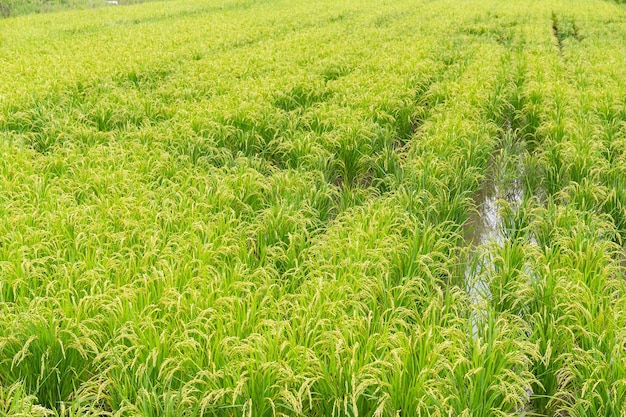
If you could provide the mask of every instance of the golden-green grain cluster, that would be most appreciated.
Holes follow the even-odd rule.
[[[0,19],[0,416],[78,417],[321,416],[383,417],[444,416],[626,417],[626,42],[626,7],[599,0],[509,1],[471,0],[175,0],[164,2]]]

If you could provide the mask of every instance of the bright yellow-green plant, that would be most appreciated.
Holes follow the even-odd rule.
[[[301,0],[174,0],[144,4],[12,17],[0,23],[0,416],[194,416],[573,416],[626,416],[626,98],[626,48],[623,43],[626,8],[600,0],[539,2],[471,0],[460,7],[457,1]]]

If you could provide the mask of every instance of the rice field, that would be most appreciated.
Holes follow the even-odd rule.
[[[116,6],[142,3],[145,1],[159,1],[157,0],[0,0],[0,18],[5,18],[22,15],[31,14],[55,12],[70,9],[81,9],[94,8],[106,6]]]
[[[626,6],[602,0],[396,0],[173,0],[160,2],[12,17],[0,21],[0,416],[119,417],[280,416],[473,416],[626,417]]]

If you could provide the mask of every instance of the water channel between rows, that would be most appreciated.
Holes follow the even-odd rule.
[[[474,203],[476,210],[471,213],[464,227],[464,238],[470,248],[469,259],[465,272],[465,284],[476,314],[485,311],[485,305],[491,297],[487,275],[493,266],[494,248],[503,245],[506,233],[506,225],[501,211],[502,205],[508,205],[513,212],[517,211],[524,198],[522,186],[524,171],[520,156],[524,150],[514,132],[509,128],[504,134],[502,140],[503,144],[497,152],[489,159],[489,166],[487,174],[474,198]],[[474,326],[478,325],[476,316]],[[475,336],[478,329],[474,328]]]

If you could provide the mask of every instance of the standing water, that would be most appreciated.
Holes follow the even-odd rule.
[[[474,200],[476,211],[472,212],[464,228],[465,239],[470,248],[469,262],[465,272],[466,289],[470,297],[474,313],[473,324],[474,337],[476,337],[481,316],[486,312],[486,305],[491,297],[487,275],[493,268],[494,248],[503,245],[506,233],[504,219],[500,210],[503,205],[508,205],[513,211],[517,211],[523,199],[522,180],[524,170],[520,158],[523,148],[518,142],[517,137],[509,127],[502,138],[502,145],[498,153],[491,158],[489,163],[490,169],[480,189],[476,194]]]
[[[523,182],[524,170],[521,156],[525,149],[509,126],[503,137],[500,149],[489,161],[490,167],[481,187],[474,197],[474,202],[476,209],[470,216],[464,227],[465,240],[470,248],[469,260],[465,273],[465,285],[471,304],[472,335],[474,339],[480,338],[480,328],[484,325],[492,295],[490,289],[490,275],[494,270],[495,253],[506,244],[507,224],[501,210],[504,206],[508,206],[513,213],[517,212],[523,201]],[[521,416],[527,416],[527,407],[533,392],[529,385],[526,389],[526,406],[517,410],[516,415]]]
[[[496,251],[506,243],[507,225],[501,209],[507,205],[515,214],[521,206],[524,197],[522,188],[524,173],[524,169],[521,156],[525,149],[509,126],[502,138],[502,143],[498,153],[491,158],[489,163],[490,169],[480,189],[475,195],[474,202],[476,209],[470,216],[464,227],[465,240],[470,248],[469,261],[465,273],[465,283],[472,307],[471,309],[472,331],[475,339],[480,337],[480,326],[484,325],[488,307],[492,297],[490,289],[489,275],[495,269],[494,264]],[[530,386],[526,388],[526,404],[528,405],[533,392]],[[521,407],[515,415],[523,416],[527,415],[526,407]]]

